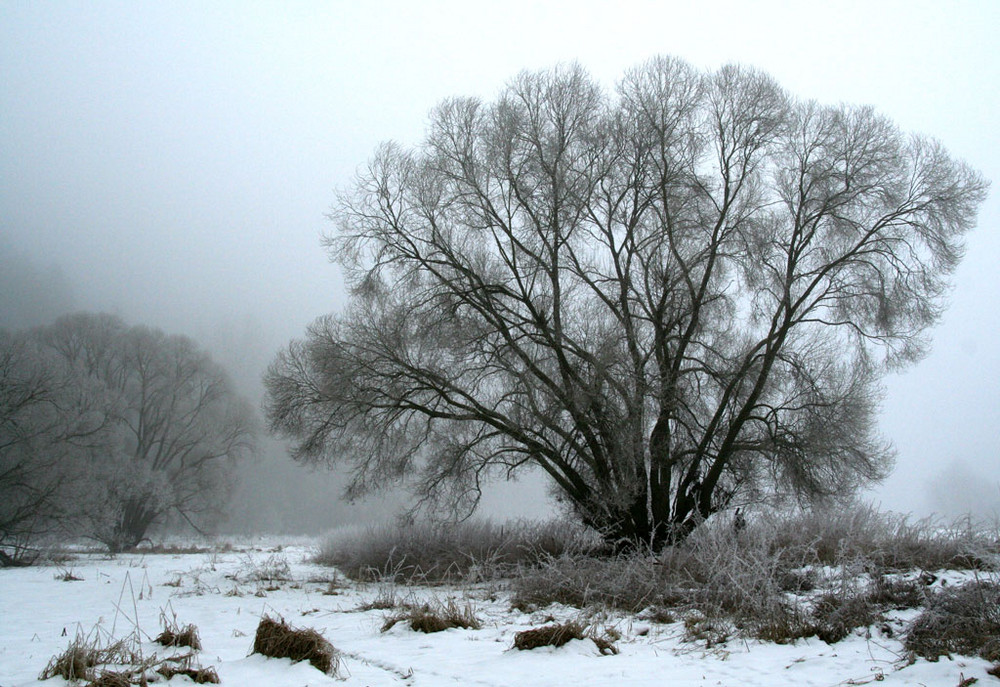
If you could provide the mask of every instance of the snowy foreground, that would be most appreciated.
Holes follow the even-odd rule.
[[[75,634],[121,639],[139,628],[144,656],[171,652],[149,640],[161,632],[161,617],[197,625],[204,648],[198,656],[201,667],[213,666],[223,684],[243,687],[325,685],[472,685],[495,686],[553,685],[748,686],[916,685],[954,687],[974,676],[981,686],[1000,682],[986,673],[991,664],[976,658],[907,663],[897,632],[888,637],[875,627],[832,646],[813,638],[788,646],[737,640],[712,648],[684,641],[682,624],[660,625],[622,614],[586,618],[619,634],[617,655],[602,655],[591,640],[575,640],[562,647],[520,651],[512,648],[515,633],[551,620],[581,619],[580,610],[555,606],[529,615],[512,609],[503,584],[418,588],[353,584],[330,569],[308,563],[310,548],[290,545],[279,551],[262,547],[220,553],[125,555],[112,558],[97,554],[81,554],[63,565],[0,570],[0,687],[39,685],[38,677],[53,656],[64,651]],[[292,627],[318,629],[341,653],[340,678],[328,676],[307,664],[249,654],[261,614],[283,617]],[[393,596],[403,602],[454,600],[472,606],[483,629],[421,634],[400,623],[381,633],[388,610],[357,610],[363,605]],[[188,677],[174,676],[166,685],[192,684]],[[54,687],[68,683],[58,676],[43,683]],[[898,616],[900,628],[914,612]],[[63,581],[66,572],[82,580]],[[266,580],[269,575],[289,578],[283,581]]]

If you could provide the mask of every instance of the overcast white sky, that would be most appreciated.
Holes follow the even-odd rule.
[[[765,69],[793,94],[829,103],[872,104],[904,128],[937,136],[951,152],[1000,184],[1000,2],[746,2],[602,2],[452,1],[390,2],[5,2],[0,13],[0,326],[34,325],[67,308],[109,311],[200,340],[243,379],[250,394],[272,353],[315,318],[344,304],[342,281],[318,244],[336,188],[347,185],[381,139],[418,143],[430,107],[452,94],[491,97],[515,73],[576,59],[609,86],[628,68],[656,54],[673,54],[705,68],[736,60]],[[887,507],[907,511],[1000,507],[1000,202],[994,190],[983,209],[930,355],[916,367],[888,379],[881,428],[900,451],[896,473],[874,496]]]

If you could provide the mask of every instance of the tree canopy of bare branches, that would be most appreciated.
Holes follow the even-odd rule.
[[[47,353],[30,338],[0,331],[0,562],[6,565],[28,562],[33,554],[31,543],[38,537],[58,530],[66,514],[65,503],[60,494],[67,481],[66,465],[77,451],[104,445],[109,431],[110,417],[89,388],[80,388],[78,381],[53,355]]]
[[[844,494],[887,474],[892,452],[874,427],[882,374],[919,360],[988,184],[929,137],[905,134],[871,109],[796,101],[763,72],[736,65],[705,73],[673,58],[657,58],[629,72],[609,94],[577,65],[518,75],[492,103],[464,97],[444,101],[432,112],[425,141],[415,149],[384,143],[330,214],[338,227],[325,244],[347,276],[353,299],[343,313],[322,318],[277,357],[267,375],[269,425],[295,441],[294,456],[304,462],[344,462],[353,467],[353,494],[406,478],[424,500],[472,508],[483,473],[535,465],[550,477],[556,492],[582,520],[612,539],[661,545],[686,535],[697,521],[728,505],[766,497],[812,498]]]
[[[79,314],[60,318],[53,325],[17,335],[19,351],[32,350],[33,355],[22,355],[4,380],[2,441],[13,447],[3,455],[4,467],[31,466],[31,474],[20,491],[45,500],[23,498],[26,514],[42,515],[60,513],[67,530],[95,538],[115,552],[136,546],[145,536],[150,526],[172,513],[194,524],[202,514],[217,513],[226,503],[226,485],[233,463],[253,451],[255,429],[251,408],[235,394],[223,370],[189,339],[141,326],[130,327],[114,316]],[[28,475],[24,467],[14,474]]]

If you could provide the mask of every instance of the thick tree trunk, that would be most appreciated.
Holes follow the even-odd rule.
[[[113,534],[108,542],[105,542],[111,553],[119,553],[133,549],[146,538],[146,532],[159,514],[156,510],[150,507],[145,499],[135,498],[130,498],[125,504],[119,519],[114,528]]]

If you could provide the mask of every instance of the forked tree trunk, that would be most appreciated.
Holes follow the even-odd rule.
[[[108,547],[111,553],[119,553],[133,549],[146,538],[146,532],[159,515],[159,511],[149,505],[148,500],[137,497],[132,497],[124,505],[119,518],[108,541],[104,542]]]

